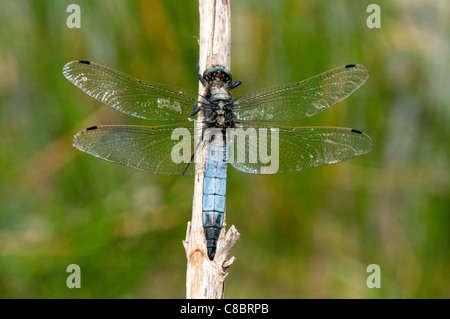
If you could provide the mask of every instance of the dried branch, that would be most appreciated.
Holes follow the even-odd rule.
[[[225,235],[225,221],[218,243],[215,257],[213,261],[208,258],[205,235],[202,220],[202,204],[204,161],[205,156],[203,152],[198,152],[196,162],[192,221],[188,223],[186,239],[183,243],[187,256],[187,271],[186,294],[187,298],[210,299],[222,299],[224,295],[224,280],[227,275],[227,271],[236,258],[227,259],[231,249],[238,240],[240,235],[233,225]],[[200,22],[200,48],[199,67],[200,75],[208,67],[214,65],[221,65],[230,69],[230,44],[231,40],[230,25],[230,6],[228,0],[215,1],[209,0],[199,0]],[[201,126],[204,119],[203,112],[199,112],[197,125]],[[199,91],[201,95],[205,95],[205,89],[200,82]]]

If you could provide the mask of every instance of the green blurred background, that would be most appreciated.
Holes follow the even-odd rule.
[[[229,298],[450,298],[450,205],[449,182],[450,93],[449,84],[450,64],[450,1],[376,1],[381,8],[381,29],[369,29],[366,25],[368,1],[341,0],[337,1],[232,1],[232,72],[235,79],[243,80],[243,85],[234,92],[236,96],[253,89],[302,80],[337,66],[353,63],[364,64],[372,74],[369,81],[349,98],[326,112],[295,124],[351,127],[365,132],[374,139],[375,149],[368,155],[337,164],[276,176],[247,175],[230,168],[227,198],[227,224],[236,226],[242,237],[231,252],[237,259],[226,280],[225,296]],[[88,126],[100,124],[150,124],[121,114],[88,97],[64,78],[61,71],[65,63],[78,59],[95,61],[139,78],[197,90],[198,81],[195,69],[198,57],[198,1],[127,1],[111,0],[89,1],[2,1],[0,9],[0,298],[185,298],[186,255],[182,244],[191,212],[194,180],[192,176],[154,176],[99,160],[72,148],[71,139],[76,132]],[[81,29],[66,28],[67,7],[71,2],[81,5]],[[81,289],[68,289],[66,267],[73,263],[81,266]],[[381,268],[381,289],[369,289],[366,285],[368,264],[378,264]]]

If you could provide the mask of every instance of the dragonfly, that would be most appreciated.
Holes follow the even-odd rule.
[[[78,60],[67,63],[63,68],[63,75],[72,83],[94,99],[124,114],[152,121],[172,121],[169,125],[146,126],[114,125],[92,126],[77,133],[73,139],[73,147],[102,159],[148,173],[171,175],[186,175],[195,173],[195,160],[199,151],[206,154],[202,163],[203,185],[202,212],[208,257],[213,261],[224,218],[225,208],[227,169],[228,164],[240,171],[251,174],[274,174],[297,171],[318,166],[340,162],[370,152],[374,146],[370,136],[356,129],[335,127],[294,127],[275,124],[300,120],[316,115],[345,99],[365,83],[369,77],[369,71],[362,65],[350,64],[335,68],[302,81],[251,91],[237,98],[232,97],[231,90],[243,83],[232,79],[231,71],[220,65],[214,65],[206,69],[202,75],[197,70],[198,78],[206,90],[206,94],[200,95],[193,91],[138,79],[94,62]],[[203,115],[201,122],[193,121],[198,113]]]

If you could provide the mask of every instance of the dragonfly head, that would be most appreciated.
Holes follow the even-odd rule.
[[[215,82],[220,81],[224,83],[231,83],[232,79],[232,77],[231,72],[226,69],[225,67],[218,65],[214,66],[213,66],[206,69],[203,74],[203,78],[208,85],[210,85],[214,83]]]

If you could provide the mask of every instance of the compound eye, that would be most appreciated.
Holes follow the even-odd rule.
[[[214,80],[214,79],[218,79],[226,83],[227,83],[231,82],[232,78],[231,79],[231,74],[228,70],[221,66],[213,66],[211,67],[206,69],[204,72],[203,78],[204,78],[206,82],[210,82]]]

